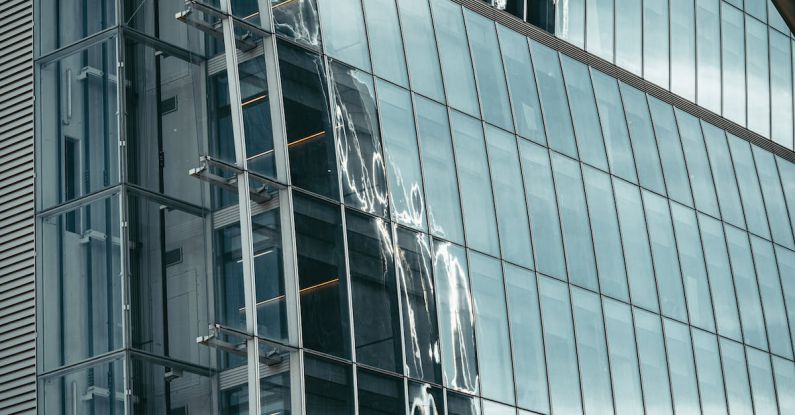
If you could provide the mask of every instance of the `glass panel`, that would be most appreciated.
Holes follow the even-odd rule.
[[[715,315],[718,334],[737,340],[741,340],[740,326],[735,292],[724,236],[723,227],[719,221],[699,213],[698,218],[711,291],[714,299]]]
[[[772,414],[777,413],[777,406],[771,368],[770,355],[764,352],[748,347],[746,347],[750,380],[755,413],[760,414]]]
[[[36,35],[37,55],[43,55],[61,47],[66,46],[115,25],[116,21],[116,0],[75,0],[68,2],[64,2],[57,0],[36,0]]]
[[[795,242],[793,238],[791,223],[788,214],[778,170],[777,170],[774,156],[770,153],[756,146],[752,146],[752,150],[754,158],[765,206],[767,211],[767,217],[770,222],[770,227],[773,241],[791,249],[795,248]]]
[[[249,170],[275,179],[276,173],[273,139],[273,128],[271,120],[270,98],[266,76],[266,67],[265,58],[261,55],[242,62],[238,64],[238,72],[240,81],[241,103],[243,114],[243,123],[246,147],[247,166]],[[265,42],[270,40],[261,40]]]
[[[406,0],[398,2],[398,7],[405,45],[412,90],[443,103],[445,99],[439,61],[428,0]]]
[[[334,100],[334,106],[332,119],[337,149],[339,156],[339,167],[342,180],[343,200],[348,205],[379,216],[387,216],[388,212],[386,182],[384,160],[379,132],[372,77],[365,73],[333,62],[330,70]]]
[[[501,46],[502,56],[506,71],[509,91],[514,113],[517,133],[522,136],[542,144],[546,142],[544,127],[535,79],[532,75],[534,71],[527,42],[527,38],[501,25],[497,25],[497,29]]]
[[[289,413],[291,407],[290,372],[283,372],[273,375],[260,378],[260,397],[261,413],[268,414]],[[298,358],[294,354],[291,358]]]
[[[568,286],[564,283],[544,277],[539,277],[539,287],[545,344],[548,361],[548,367],[551,408],[553,412],[570,413],[578,413],[582,412],[580,397],[580,386],[577,363],[569,297]]]
[[[478,398],[454,393],[447,391],[447,415],[480,415],[480,406]]]
[[[720,17],[720,0],[696,0],[696,30],[697,82],[697,104],[719,114],[721,106],[721,80]]]
[[[637,176],[634,159],[632,154],[627,126],[622,102],[617,82],[614,78],[597,71],[592,71],[592,80],[600,118],[610,169],[613,174],[633,183],[637,182]]]
[[[666,347],[669,365],[674,406],[676,413],[699,413],[701,409],[699,405],[699,398],[694,367],[694,360],[689,329],[686,325],[667,319],[663,320],[666,342]]]
[[[648,80],[668,90],[669,84],[669,74],[668,70],[670,62],[669,53],[669,33],[670,25],[668,0],[644,0],[643,25],[643,77]]]
[[[618,222],[610,175],[584,165],[582,169],[593,234],[593,241],[599,275],[599,285],[602,293],[628,302],[629,298],[627,280]]]
[[[744,216],[736,181],[730,153],[728,148],[724,131],[710,124],[702,122],[705,140],[708,151],[719,202],[723,220],[731,224],[744,229],[745,225]]]
[[[397,10],[394,0],[363,0],[364,9],[370,43],[370,53],[372,61],[373,73],[378,76],[404,87],[408,88],[408,78],[403,44]]]
[[[464,239],[462,216],[450,129],[447,109],[443,106],[420,96],[415,95],[416,113],[423,165],[425,172],[425,186],[427,190],[427,207],[431,234],[450,240],[463,245]]]
[[[619,84],[624,103],[630,134],[631,141],[634,152],[640,185],[659,194],[666,195],[664,179],[653,128],[651,122],[645,94],[642,92],[623,83]]]
[[[383,81],[378,81],[377,85],[378,95],[378,106],[381,116],[384,148],[386,155],[389,190],[392,207],[392,217],[399,223],[421,229],[426,229],[422,184],[422,178],[413,117],[411,98],[407,91]]]
[[[486,130],[486,136],[490,160],[491,174],[494,185],[494,192],[500,240],[503,251],[502,255],[505,260],[530,268],[534,266],[529,224],[524,195],[525,191],[521,179],[521,171],[517,145],[515,136],[497,128],[487,125]]]
[[[614,17],[615,11],[614,0],[586,0],[586,14],[587,18],[586,33],[586,46],[588,51],[603,58],[609,62],[613,62],[613,47]]]
[[[120,359],[69,372],[55,377],[50,377],[40,380],[38,388],[41,399],[36,402],[38,409],[41,413],[60,415],[101,413],[111,415],[119,415],[124,414],[124,401],[123,360]]]
[[[771,353],[788,358],[792,358],[792,345],[788,326],[786,310],[773,247],[771,243],[755,236],[751,236],[751,245],[758,283],[762,301],[765,322]]]
[[[744,232],[730,226],[725,226],[726,238],[731,261],[731,267],[734,277],[743,332],[743,338],[746,344],[754,346],[764,350],[768,349],[761,303],[749,244],[748,235]]]
[[[698,119],[691,115],[676,108],[675,112],[681,135],[683,149],[691,182],[693,195],[696,209],[715,217],[719,217],[719,213],[715,189],[711,169],[702,134],[702,130]]]
[[[442,383],[439,337],[437,325],[433,278],[431,274],[432,261],[428,239],[426,235],[397,228],[396,266],[402,307],[405,362],[405,374],[416,379],[421,379],[438,383]]]
[[[711,332],[715,331],[712,300],[699,231],[695,211],[671,202],[671,210],[676,238],[676,243],[679,255],[690,323],[698,327]]]
[[[748,128],[766,137],[770,137],[770,117],[771,113],[770,100],[770,78],[768,48],[768,26],[746,15],[746,62],[748,97]]]
[[[489,401],[483,399],[483,415],[513,415],[516,413],[516,409],[510,406],[504,405]]]
[[[305,347],[340,357],[350,357],[349,321],[342,226],[339,209],[335,205],[302,195],[296,192],[293,197],[296,240],[297,263],[300,293],[303,342]]]
[[[176,377],[176,370],[136,357],[130,360],[130,369],[132,380],[131,384],[133,395],[136,399],[131,400],[131,409],[129,413],[136,414],[161,414],[186,413],[202,415],[209,415],[213,413],[213,391],[212,372],[209,368],[205,371],[196,373],[182,370]]]
[[[460,184],[464,224],[468,245],[473,248],[494,255],[499,255],[500,249],[496,223],[495,210],[492,197],[492,186],[490,181],[488,161],[482,126],[480,121],[457,112],[452,112],[452,126],[457,166]]]
[[[443,393],[441,389],[427,385],[409,381],[408,384],[408,410],[409,415],[441,415],[445,413]]]
[[[582,377],[584,409],[588,413],[613,413],[609,366],[600,298],[596,294],[574,287],[571,292],[577,344],[578,357],[580,362],[580,372]]]
[[[744,36],[743,13],[725,3],[721,3],[721,40],[722,70],[723,116],[741,125],[745,125],[746,117],[746,85]]]
[[[676,46],[671,47],[671,91],[691,101],[695,101],[696,93],[696,38],[694,0],[671,0],[670,6],[671,44]]]
[[[290,171],[292,184],[334,199],[339,199],[338,180],[336,166],[335,145],[330,128],[327,88],[323,65],[320,57],[284,42],[279,42],[278,49],[283,97],[285,123],[289,152]]]
[[[644,391],[653,392],[644,394],[645,405],[647,414],[672,414],[672,406],[664,344],[662,335],[660,317],[645,311],[635,309],[635,324],[641,373],[641,379]]]
[[[271,0],[273,17],[276,33],[316,49],[320,47],[320,28],[315,0]]]
[[[400,378],[382,375],[375,372],[357,368],[357,375],[358,401],[358,413],[361,415],[405,415],[406,411],[405,406],[405,395],[403,380]]]
[[[793,148],[793,94],[792,67],[792,57],[790,41],[787,37],[773,30],[769,30],[770,55],[770,83],[772,119],[771,126],[771,138],[776,142],[788,148]]]
[[[788,318],[790,326],[790,331],[792,336],[792,343],[795,344],[795,280],[786,277],[781,278]],[[775,251],[778,262],[779,271],[781,276],[795,275],[795,253],[775,245]]]
[[[390,224],[383,220],[347,211],[346,216],[348,255],[351,283],[356,355],[356,361],[382,369],[400,373],[402,364],[399,311]]]
[[[654,311],[658,311],[658,303],[648,236],[646,231],[646,227],[640,193],[637,187],[617,179],[613,179],[616,201],[623,244],[632,303]]]
[[[675,237],[673,232],[671,216],[667,200],[643,189],[642,194],[651,245],[655,273],[656,277],[661,309],[663,315],[685,322],[688,320],[680,267],[677,254]]]
[[[641,31],[642,25],[642,3],[635,0],[616,0],[614,8],[616,15],[615,29],[616,45],[616,57],[615,61],[618,66],[622,67],[639,76],[642,74],[642,35]]]
[[[756,174],[756,168],[751,151],[751,145],[746,141],[728,133],[728,139],[730,151],[737,179],[739,189],[749,232],[750,232],[770,240],[770,234],[765,206],[762,196],[759,180]]]
[[[37,91],[47,91],[48,96],[56,99],[40,99],[36,101],[37,127],[37,207],[42,209],[77,198],[115,184],[119,181],[118,153],[117,74],[115,38],[38,67]]]
[[[511,352],[504,286],[502,270],[498,260],[470,251],[469,255],[473,298],[475,304],[478,353],[483,396],[504,402],[514,403],[513,377]]]
[[[585,14],[585,0],[562,0],[555,3],[555,35],[581,48],[584,48]]]
[[[692,333],[693,348],[698,381],[698,385],[701,398],[702,410],[705,415],[718,415],[727,413],[726,400],[724,389],[723,378],[721,368],[721,359],[718,350],[717,336],[693,328]]]
[[[635,339],[631,310],[629,305],[603,297],[603,308],[613,385],[614,395],[621,398],[615,400],[616,414],[621,415],[639,414],[643,412],[643,406]]]
[[[561,63],[571,105],[571,109],[580,157],[582,161],[605,171],[608,170],[605,150],[600,128],[598,115],[588,66],[566,56],[561,56]]]
[[[552,180],[548,150],[524,140],[519,140],[520,152],[524,182],[528,184],[526,191],[527,204],[531,219],[533,246],[535,247],[537,260],[536,265],[539,272],[562,279],[566,279],[561,232],[559,222],[555,192]]]
[[[577,157],[577,151],[572,123],[558,56],[558,52],[531,40],[530,45],[533,58],[535,74],[537,79],[546,127],[549,146],[555,150],[575,158]],[[558,3],[558,8],[562,7]]]
[[[776,29],[781,32],[786,34],[790,33],[790,29],[779,12],[775,5],[774,1],[768,1],[767,8],[768,6],[768,23],[771,27]]]
[[[588,212],[582,182],[579,163],[558,154],[552,152],[552,165],[554,178],[557,190],[564,244],[568,269],[569,280],[573,283],[590,289],[598,292],[598,284],[590,230],[588,219]]]
[[[122,315],[120,249],[120,236],[119,201],[118,196],[112,196],[55,216],[38,220],[37,261],[39,318],[39,371],[47,371],[111,351],[122,347]]]
[[[766,0],[745,0],[745,11],[750,15],[757,18],[763,22],[767,22],[767,15]]]
[[[777,394],[780,413],[789,413],[795,410],[795,363],[775,356],[772,357],[775,385]]]
[[[337,363],[305,353],[304,362],[305,406],[307,415],[342,415],[354,413],[354,400],[352,386],[353,382],[351,370],[351,366]]]
[[[778,167],[784,195],[786,203],[789,208],[789,215],[791,223],[795,217],[795,164],[792,163],[778,157],[776,157]],[[795,231],[795,223],[793,223],[793,228]]]
[[[362,8],[362,2],[358,0],[317,0],[325,51],[330,57],[335,58],[362,69],[370,71],[370,63],[367,39]]]
[[[469,49],[461,6],[449,1],[437,0],[431,0],[431,10],[432,8],[444,79],[447,86],[446,90],[448,104],[452,107],[476,117],[480,115],[477,91]]]
[[[509,131],[514,131],[512,116],[505,77],[494,21],[466,9],[464,13],[467,27],[469,40],[473,55],[474,68],[478,83],[484,120]],[[457,88],[457,85],[450,85],[449,88]],[[457,64],[462,64],[460,60]]]
[[[445,385],[451,388],[476,393],[478,389],[478,370],[476,357],[475,338],[474,306],[469,282],[465,249],[447,242],[435,242],[434,247],[434,257],[433,270],[436,277],[437,288],[441,346]]]
[[[549,405],[547,389],[546,367],[535,274],[518,267],[506,265],[505,270],[506,287],[514,360],[514,372],[517,397],[517,405],[544,413],[549,413]]]
[[[693,202],[687,169],[677,126],[672,106],[652,97],[648,96],[654,130],[657,138],[657,143],[668,192],[670,198],[684,204],[693,207]]]

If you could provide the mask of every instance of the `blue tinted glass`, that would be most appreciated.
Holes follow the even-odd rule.
[[[751,145],[746,141],[728,133],[728,141],[745,215],[747,221],[748,231],[770,240],[770,234],[765,206],[763,200],[759,180],[756,173],[756,168],[751,151]]]
[[[641,186],[661,194],[665,194],[665,185],[659,156],[645,94],[620,82],[620,87],[626,113],[632,145],[638,171],[639,182]]]
[[[440,415],[445,413],[443,390],[439,388],[431,386],[430,384],[423,384],[409,381],[408,384],[408,413],[412,415]]]
[[[616,399],[615,404],[616,414],[621,415],[639,414],[643,412],[643,406],[636,349],[631,310],[629,306],[620,302],[604,298],[603,306],[614,394],[621,399]]]
[[[752,150],[766,209],[773,241],[791,249],[795,248],[795,241],[793,241],[793,234],[778,170],[777,170],[774,156],[769,152],[752,145]]]
[[[489,171],[488,162],[481,122],[458,112],[452,112],[452,128],[463,210],[464,225],[468,245],[473,248],[494,255],[499,255],[499,244]]]
[[[589,52],[601,57],[610,62],[613,62],[613,46],[614,42],[613,35],[614,18],[615,12],[614,0],[597,0],[593,1],[586,1],[586,14],[587,18],[586,33],[586,47]]]
[[[561,0],[554,3],[555,5],[555,35],[564,39],[582,48],[584,47],[585,15],[585,0]]]
[[[370,71],[370,61],[361,0],[317,0],[321,27],[323,35],[323,44],[328,55],[362,69]]]
[[[669,9],[668,0],[644,0],[643,21],[643,77],[648,80],[667,89],[668,87],[669,75],[668,71],[669,65],[669,31],[670,25],[668,13]]]
[[[708,152],[716,187],[721,212],[723,220],[736,226],[741,228],[745,228],[745,222],[731,158],[724,131],[710,124],[702,122],[705,140]]]
[[[718,350],[717,336],[693,328],[692,333],[693,348],[699,388],[702,406],[702,412],[706,415],[718,415],[727,413],[726,400],[723,381],[720,356]]]
[[[624,110],[617,82],[614,78],[597,71],[592,71],[593,85],[599,113],[610,169],[613,174],[631,182],[637,182],[637,177],[633,155],[631,149]]]
[[[641,30],[642,24],[642,7],[643,3],[636,0],[616,0],[615,7],[616,18],[615,27],[615,32],[616,64],[640,76],[642,73],[642,46],[641,42],[642,38]]]
[[[774,252],[773,244],[755,236],[751,236],[751,246],[762,303],[770,348],[771,353],[788,358],[792,358],[792,347],[783,295]]]
[[[561,62],[566,85],[571,104],[571,109],[580,157],[582,161],[606,171],[608,170],[604,144],[602,137],[588,66],[565,56],[561,56]]]
[[[739,341],[741,337],[738,312],[733,281],[724,236],[723,227],[719,221],[699,213],[698,218],[710,285],[714,304],[717,329],[719,334]]]
[[[671,210],[686,297],[690,321],[695,326],[713,332],[715,331],[712,304],[712,300],[695,211],[675,203],[671,203]]]
[[[746,88],[744,26],[744,14],[739,10],[725,3],[721,3],[721,36],[722,78],[723,116],[741,125],[745,125],[746,117]]]
[[[598,292],[598,286],[595,261],[593,253],[592,241],[588,218],[588,212],[582,182],[579,163],[556,153],[552,153],[552,164],[554,179],[558,196],[558,200],[569,278],[571,282]]]
[[[791,334],[793,336],[792,343],[795,344],[795,279],[784,277],[781,279],[783,288]],[[795,252],[776,246],[775,251],[778,262],[780,276],[786,276],[795,275]]]
[[[635,186],[614,178],[613,182],[626,263],[630,292],[632,303],[654,311],[658,310],[657,294],[653,272],[652,261],[639,189]]]
[[[435,28],[439,45],[439,51],[446,88],[448,104],[452,107],[477,117],[480,113],[478,102],[478,98],[464,22],[461,6],[447,0],[431,0],[431,6]]]
[[[550,166],[549,155],[547,149],[524,140],[519,140],[521,160],[524,180],[528,185],[526,191],[526,196],[532,230],[533,245],[536,252],[536,266],[538,271],[557,278],[566,279],[561,231],[559,223],[557,205]]]
[[[770,77],[768,49],[768,27],[763,23],[746,15],[746,62],[748,97],[748,128],[766,137],[770,137]],[[760,1],[758,0],[746,0],[750,1]]]
[[[720,113],[721,107],[721,82],[720,27],[720,0],[696,0],[696,18],[697,36],[696,40],[697,62],[697,103],[702,106],[716,113]]]
[[[401,25],[403,30],[403,36],[411,84],[413,90],[440,102],[444,102],[444,95],[442,79],[428,0],[400,0],[398,4]]]
[[[696,207],[699,210],[715,217],[719,217],[719,210],[709,161],[704,142],[699,120],[691,115],[676,108],[675,112],[681,136],[683,149],[689,174]]]
[[[513,110],[515,117],[517,133],[522,136],[542,144],[546,141],[540,106],[533,67],[528,46],[528,39],[512,30],[498,24],[497,28],[501,46],[502,56],[504,62]]]
[[[648,99],[659,152],[668,192],[670,198],[684,204],[692,207],[693,203],[687,169],[676,122],[672,106],[657,99],[649,96]]]
[[[363,0],[370,44],[370,52],[372,59],[372,65],[374,74],[404,87],[408,87],[408,78],[399,21],[396,6],[394,0]]]
[[[795,365],[792,361],[773,356],[772,358],[775,383],[779,407],[781,413],[791,413],[795,412]]]
[[[795,164],[792,163],[778,157],[776,157],[778,167],[785,198],[789,211],[790,222],[791,221],[795,220]],[[793,229],[795,229],[795,223],[792,223]]]
[[[752,414],[753,410],[749,388],[749,381],[746,369],[746,361],[742,345],[720,337],[719,341],[724,373],[732,374],[729,376],[725,376],[725,381],[729,410],[732,415],[737,414]]]
[[[483,400],[483,415],[514,415],[516,410],[514,407],[508,406],[489,401]]]
[[[533,255],[530,234],[530,229],[525,201],[523,183],[521,179],[521,171],[516,137],[492,126],[486,126],[486,134],[494,191],[500,241],[503,248],[502,255],[505,260],[533,269]]]
[[[700,409],[698,391],[694,366],[693,353],[691,346],[690,330],[687,325],[670,320],[664,319],[663,323],[666,340],[666,345],[674,406],[676,413],[699,413]]]
[[[734,277],[743,332],[743,338],[745,343],[767,351],[768,345],[765,330],[764,321],[754,267],[747,233],[733,227],[725,225],[726,238],[731,262],[731,267]]]
[[[793,92],[791,43],[788,37],[774,30],[769,30],[770,54],[771,111],[772,109],[771,137],[774,141],[788,148],[793,148]]]
[[[608,358],[600,299],[598,295],[585,290],[573,287],[571,293],[576,336],[576,341],[583,388],[583,402],[586,413],[612,413],[613,409]]]
[[[755,411],[756,414],[773,414],[777,413],[777,405],[773,381],[773,376],[769,354],[746,346],[748,367],[751,384],[752,397]]]
[[[665,352],[661,327],[660,317],[656,315],[639,309],[635,309],[635,323],[641,374],[641,379],[644,391],[654,391],[650,393],[645,393],[644,398],[647,414],[671,414],[672,406],[669,385]]]
[[[577,152],[571,118],[558,57],[558,52],[538,43],[532,41],[530,42],[536,76],[538,84],[549,145],[553,149],[572,157],[577,157]]]
[[[655,271],[659,293],[661,310],[663,315],[682,321],[688,321],[681,275],[671,217],[667,199],[647,191],[643,189],[642,198],[645,206],[646,218],[648,226]]]
[[[671,61],[671,91],[691,101],[695,101],[696,91],[696,40],[694,0],[670,0],[671,36]]]

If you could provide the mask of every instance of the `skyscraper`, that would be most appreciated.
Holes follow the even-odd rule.
[[[295,414],[494,415],[795,413],[795,165],[793,80],[795,39],[772,0],[280,0],[36,0],[7,0],[0,8],[0,225],[0,414]]]

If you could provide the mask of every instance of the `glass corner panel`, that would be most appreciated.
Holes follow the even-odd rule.
[[[36,12],[36,39],[37,55],[41,56],[59,48],[69,45],[110,27],[116,25],[116,0],[74,0],[70,1],[48,0],[37,0],[35,8]]]
[[[113,415],[120,415],[125,413],[125,400],[123,360],[119,359],[101,363],[54,376],[40,379],[38,387],[40,399],[36,402],[37,410],[41,413],[58,415],[99,413]]]
[[[133,396],[131,413],[135,414],[166,413],[187,413],[201,415],[209,415],[213,413],[213,392],[214,382],[212,378],[213,372],[209,367],[203,370],[196,367],[188,371],[164,366],[161,362],[150,361],[146,358],[137,356],[130,360]]]

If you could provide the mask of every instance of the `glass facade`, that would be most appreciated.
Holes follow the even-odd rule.
[[[592,413],[789,413],[795,406],[795,223],[795,157],[775,154],[590,66],[449,0],[187,0],[38,0],[39,21],[71,19],[70,13],[51,14],[68,3],[88,13],[81,32],[38,29],[36,70],[38,393],[41,413],[518,415]],[[775,112],[747,102],[782,99],[774,81],[792,86],[791,40],[767,13],[767,4],[665,0],[630,2],[559,0],[554,32],[590,52],[637,68],[651,81],[673,89],[703,87],[687,57],[697,52],[733,62],[736,79],[718,75],[714,96],[760,128],[780,128]],[[711,53],[683,30],[702,15],[698,5],[717,11]],[[550,14],[539,2],[505,1],[495,5],[525,18]],[[769,38],[770,52],[745,47],[749,35]],[[745,77],[755,71],[771,76],[762,84]]]

